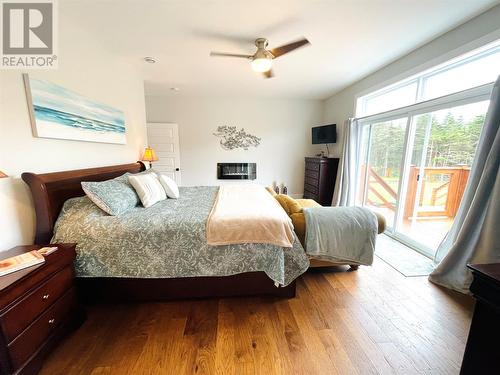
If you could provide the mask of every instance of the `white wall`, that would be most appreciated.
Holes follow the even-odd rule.
[[[304,157],[312,155],[311,138],[311,127],[321,123],[322,111],[322,102],[310,100],[241,98],[203,97],[185,97],[177,95],[167,96],[146,96],[146,109],[148,122],[173,122],[179,124],[182,181],[183,185],[218,185],[222,182],[216,179],[216,162],[257,162],[257,183],[268,185],[274,181],[287,184],[290,194],[303,195]],[[222,149],[217,138],[213,134],[217,127],[222,125],[237,126],[262,139],[260,147],[243,150],[226,151]]]
[[[287,183],[292,194],[302,194],[303,185],[303,157],[321,149],[310,146],[310,127],[324,123],[337,123],[341,139],[343,121],[354,114],[355,96],[411,75],[500,36],[500,5],[489,11],[420,48],[322,102],[318,101],[238,98],[217,98],[172,96],[147,98],[147,117],[150,122],[175,122],[179,124],[181,149],[181,163],[183,183],[187,185],[217,184],[215,164],[221,161],[246,161],[258,163],[258,183],[268,184],[274,181]],[[30,193],[19,177],[23,171],[44,172],[125,163],[137,160],[146,141],[144,95],[143,85],[139,70],[102,49],[70,20],[60,17],[59,70],[33,72],[34,76],[48,79],[87,96],[124,110],[127,124],[127,146],[36,138],[32,136],[21,71],[0,71],[0,169],[12,177],[0,180],[0,251],[16,245],[32,243],[34,232],[34,213]],[[241,127],[262,138],[262,146],[246,151],[223,151],[212,133],[218,125],[233,125]],[[338,144],[332,147],[334,156],[341,154]]]
[[[500,38],[500,4],[486,12],[476,17],[441,36],[352,85],[335,94],[324,102],[324,113],[323,118],[324,122],[337,123],[338,135],[339,142],[334,146],[332,154],[337,156],[341,154],[341,148],[340,144],[342,137],[344,121],[355,114],[355,103],[357,97],[403,79],[453,58]]]
[[[84,95],[123,110],[125,114],[127,133],[127,145],[120,145],[36,138],[32,134],[21,71],[0,71],[0,169],[11,177],[0,179],[0,250],[5,250],[13,246],[32,243],[34,236],[34,211],[30,193],[27,187],[20,178],[21,172],[47,172],[134,162],[138,160],[146,141],[144,94],[143,82],[138,70],[128,64],[117,59],[98,47],[95,40],[88,38],[86,34],[75,28],[70,20],[60,20],[59,69],[52,71],[32,71],[33,76],[49,80]]]

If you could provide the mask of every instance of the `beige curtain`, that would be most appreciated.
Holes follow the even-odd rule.
[[[342,143],[343,151],[340,160],[334,193],[332,201],[332,206],[350,206],[354,205],[354,191],[356,184],[355,177],[356,179],[358,164],[358,156],[359,128],[357,120],[351,118],[345,121],[343,130]]]
[[[438,265],[429,277],[430,281],[466,294],[472,281],[471,272],[467,269],[466,264],[493,263],[500,262],[500,179],[499,175],[500,157],[500,76],[493,89],[490,103],[469,178],[463,198],[452,227],[444,240],[439,246],[435,260]]]

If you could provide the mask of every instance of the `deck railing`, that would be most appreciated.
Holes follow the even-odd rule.
[[[367,202],[371,205],[376,205],[376,203],[370,200],[370,192],[378,198],[382,202],[381,206],[388,208],[395,211],[395,203],[397,199],[397,193],[371,166],[368,170],[368,187]],[[383,192],[379,192],[375,187],[375,184],[379,184],[382,188]],[[392,198],[391,200],[387,199],[384,195],[384,191],[388,195]]]
[[[417,214],[418,217],[430,217],[443,216],[453,218],[456,214],[461,201],[470,172],[470,167],[461,166],[459,167],[430,167],[424,168],[424,174],[419,196]],[[366,203],[373,206],[384,207],[394,211],[396,210],[397,193],[394,188],[389,185],[385,179],[381,176],[371,167],[368,167]],[[414,215],[413,211],[415,206],[420,169],[419,167],[411,166],[409,172],[403,218],[408,219]],[[426,191],[426,185],[433,179],[441,180],[443,182],[437,186],[431,187],[430,197],[428,205],[424,205],[424,196]],[[364,189],[360,189],[360,199],[365,195]],[[366,167],[362,165],[362,170],[363,176]]]

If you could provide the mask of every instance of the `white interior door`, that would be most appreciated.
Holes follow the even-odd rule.
[[[180,155],[178,129],[178,125],[173,123],[147,123],[147,130],[148,144],[155,152],[159,160],[154,163],[154,168],[175,180],[178,185],[181,185],[180,159]]]

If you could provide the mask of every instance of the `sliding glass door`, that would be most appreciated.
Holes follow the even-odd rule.
[[[358,194],[358,202],[384,215],[390,228],[394,226],[395,215],[398,203],[398,190],[400,182],[400,171],[404,153],[405,137],[407,125],[407,117],[394,120],[370,124],[364,128],[362,142],[364,155],[360,170],[360,176]]]
[[[407,116],[383,121],[361,121],[360,160],[357,189],[357,203],[382,213],[386,218],[388,226],[388,234],[415,248],[431,258],[451,226],[461,201],[467,181],[489,102],[484,100],[442,108],[437,110],[408,112]]]
[[[420,244],[429,255],[433,255],[438,246],[452,225],[462,198],[469,175],[487,108],[488,101],[474,103],[422,114],[413,117],[414,129],[413,136],[410,140],[412,152],[405,175],[407,188],[402,209],[402,213],[396,226],[397,232]]]
[[[468,180],[493,85],[500,73],[500,39],[489,44],[408,78],[363,95],[357,99],[356,112],[359,138],[356,193],[356,204],[368,207],[383,214],[387,218],[388,234],[413,247],[428,256],[432,257],[454,221]]]

